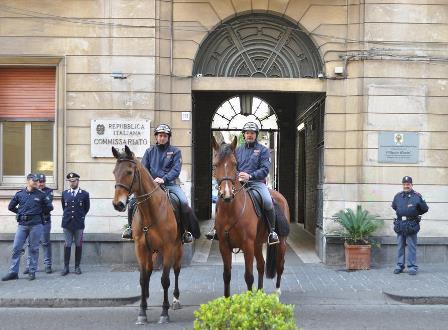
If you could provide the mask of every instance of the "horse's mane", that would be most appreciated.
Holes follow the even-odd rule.
[[[220,146],[220,148],[218,154],[219,159],[223,159],[225,157],[230,155],[234,152],[231,147],[231,144],[223,143]]]

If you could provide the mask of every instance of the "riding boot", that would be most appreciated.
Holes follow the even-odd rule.
[[[218,236],[217,235],[216,230],[217,229],[213,228],[205,235],[208,240],[218,240]]]
[[[136,205],[135,200],[136,199],[132,198],[129,203],[128,208],[128,226],[124,231],[122,234],[122,238],[125,239],[131,240],[133,239],[132,234],[132,222],[135,211],[134,212]]]
[[[64,252],[64,267],[62,272],[61,273],[62,276],[66,276],[69,272],[69,264],[71,252],[71,247],[65,247]]]
[[[183,244],[193,243],[193,237],[190,231],[188,231],[188,227],[187,218],[189,215],[188,213],[182,213],[181,218],[182,226],[184,230],[183,234],[181,239]]]
[[[82,253],[82,246],[76,246],[75,251],[75,272],[78,276],[79,275],[82,273],[80,268],[80,264]]]
[[[270,245],[279,243],[279,238],[277,234],[274,229],[275,229],[275,211],[273,207],[271,210],[269,210],[265,211],[268,220],[269,228],[268,244]]]

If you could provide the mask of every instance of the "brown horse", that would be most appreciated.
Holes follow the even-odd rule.
[[[113,156],[117,159],[115,168],[113,172],[116,180],[113,206],[117,211],[125,212],[130,194],[135,195],[137,205],[132,225],[135,247],[135,252],[138,260],[140,271],[141,301],[137,324],[143,324],[147,322],[146,310],[149,293],[149,282],[153,267],[152,255],[156,250],[163,255],[161,283],[164,291],[164,298],[159,323],[165,323],[169,322],[168,310],[170,306],[168,298],[168,289],[170,285],[169,275],[171,267],[174,267],[175,285],[173,303],[173,309],[180,309],[178,280],[181,266],[182,251],[181,234],[176,222],[175,216],[166,193],[153,179],[146,169],[126,145],[123,153],[112,147]]]
[[[236,136],[230,145],[225,143],[219,146],[213,136],[212,145],[214,150],[213,165],[214,176],[218,183],[218,194],[219,198],[216,207],[216,215],[215,226],[219,240],[219,247],[224,265],[223,279],[224,283],[224,293],[225,297],[230,297],[230,289],[232,254],[234,248],[241,249],[244,254],[245,262],[245,279],[248,290],[252,290],[254,280],[253,271],[253,260],[256,259],[258,275],[258,289],[263,289],[263,282],[265,262],[262,252],[263,243],[267,243],[268,231],[264,221],[258,219],[252,202],[244,185],[237,180],[237,163],[235,152],[237,141]],[[276,287],[279,294],[281,278],[284,268],[284,261],[287,237],[280,235],[280,243],[275,245],[267,245],[266,278],[274,278],[277,273]],[[279,205],[289,223],[289,209],[286,199],[278,192],[270,190],[271,196]]]

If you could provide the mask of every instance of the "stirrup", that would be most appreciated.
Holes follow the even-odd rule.
[[[121,239],[133,240],[132,234],[132,230],[131,227],[127,227],[129,228],[126,228],[124,232],[123,232],[121,237],[123,238]]]
[[[193,242],[193,237],[191,233],[192,232],[186,231],[185,231],[182,236],[182,241],[184,244],[188,244]]]
[[[208,240],[218,240],[217,234],[216,233],[216,229],[214,228],[211,230],[205,235]]]
[[[279,238],[276,232],[274,231],[272,231],[268,236],[268,245],[272,245],[279,244],[280,242]]]

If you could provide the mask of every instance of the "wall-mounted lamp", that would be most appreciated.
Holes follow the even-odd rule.
[[[240,113],[245,116],[252,114],[252,105],[253,97],[250,95],[240,95]]]
[[[300,131],[304,129],[305,127],[305,125],[303,121],[302,123],[297,126],[297,131]]]

